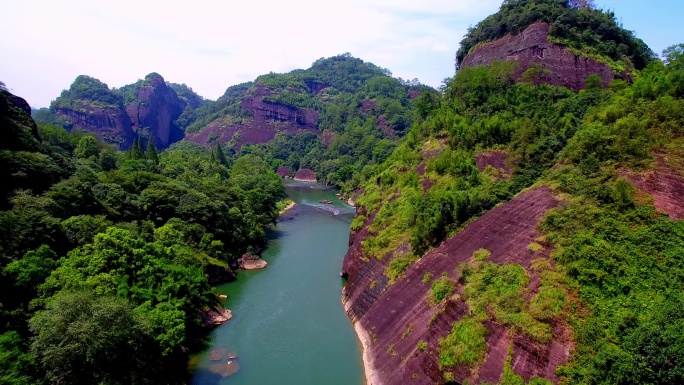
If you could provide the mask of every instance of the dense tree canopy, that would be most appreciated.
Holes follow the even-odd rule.
[[[0,90],[3,109],[2,143],[10,146],[0,152],[4,168],[0,228],[0,379],[7,384],[50,383],[164,384],[184,382],[187,347],[194,346],[203,336],[202,312],[219,304],[209,284],[209,275],[227,271],[246,250],[260,248],[264,240],[264,227],[272,223],[278,214],[276,203],[285,196],[281,180],[265,162],[253,155],[237,159],[218,161],[213,151],[199,147],[173,149],[159,153],[149,140],[146,149],[140,137],[128,153],[122,153],[88,135],[66,133],[62,128],[41,124],[35,134],[27,112],[17,107],[11,94]],[[88,78],[80,78],[73,92],[106,91],[106,86]]]

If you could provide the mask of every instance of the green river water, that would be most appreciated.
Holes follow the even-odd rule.
[[[348,236],[355,209],[336,198],[334,190],[326,189],[319,185],[294,182],[287,182],[286,187],[288,195],[298,204],[281,217],[277,225],[268,232],[268,243],[261,257],[270,264],[266,269],[255,271],[239,271],[237,281],[217,287],[217,292],[229,296],[225,304],[233,313],[233,318],[213,331],[211,335],[211,346],[204,352],[192,358],[192,364],[195,368],[193,385],[224,384],[236,385],[293,384],[359,385],[365,382],[359,342],[341,304],[342,281],[339,275],[344,255],[348,248]],[[215,373],[224,370],[228,359],[232,368],[239,367],[238,372],[225,378]],[[332,205],[319,203],[320,199],[332,200]],[[215,357],[222,356],[217,362],[210,359],[213,351]],[[238,356],[234,359],[225,358],[226,354]]]

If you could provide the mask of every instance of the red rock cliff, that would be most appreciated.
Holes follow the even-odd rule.
[[[597,74],[601,77],[604,86],[608,86],[615,76],[612,70],[604,63],[600,63],[593,59],[577,56],[565,47],[551,43],[548,39],[550,26],[545,23],[534,23],[518,35],[507,35],[500,39],[474,47],[463,60],[462,67],[470,67],[487,65],[496,60],[514,61],[519,64],[516,75],[517,79],[535,63],[540,63],[546,71],[537,78],[531,81],[535,83],[545,83],[567,87],[576,91],[584,88],[586,78],[593,74]]]
[[[205,145],[209,144],[214,140],[219,140],[223,143],[234,141],[233,145],[236,151],[246,144],[253,144],[266,143],[274,139],[276,133],[281,131],[292,132],[308,131],[318,134],[316,123],[319,115],[317,111],[310,109],[299,108],[269,101],[264,99],[272,93],[269,89],[261,85],[256,85],[256,94],[242,98],[240,105],[242,109],[251,112],[253,118],[245,118],[238,122],[232,122],[219,119],[211,123],[199,133],[187,134],[185,138],[186,140]]]
[[[122,150],[128,149],[132,143],[135,135],[131,123],[130,119],[123,108],[114,106],[102,106],[98,104],[82,101],[75,101],[76,105],[72,108],[56,108],[56,114],[69,120],[73,125],[72,129],[93,133],[102,141],[113,144]]]
[[[474,251],[484,247],[491,252],[490,263],[517,263],[524,267],[532,277],[531,286],[536,278],[529,268],[532,260],[539,257],[526,247],[539,236],[536,229],[538,222],[547,211],[559,204],[550,188],[540,187],[523,193],[511,201],[490,211],[411,265],[402,277],[390,285],[383,273],[391,258],[391,254],[381,259],[365,256],[361,241],[371,236],[368,229],[375,216],[372,212],[358,231],[353,231],[350,237],[350,248],[345,257],[342,274],[349,279],[343,291],[343,302],[348,315],[353,321],[364,347],[364,363],[370,385],[417,384],[444,384],[443,368],[439,365],[439,340],[449,334],[453,324],[469,313],[468,305],[456,295],[441,305],[430,305],[431,286],[422,281],[426,273],[436,278],[446,273],[453,281],[456,275],[455,269],[461,263],[469,260]],[[513,371],[528,381],[533,376],[543,377],[556,383],[555,368],[568,361],[571,343],[564,328],[557,327],[552,341],[546,344],[536,343],[492,321],[487,321],[486,356],[482,364],[475,367],[457,367],[449,369],[456,381],[476,383],[501,381],[509,347],[513,353],[511,365]],[[425,341],[425,350],[418,349],[418,341]]]
[[[180,100],[174,91],[168,87],[160,75],[148,75],[149,83],[137,89],[137,101],[126,104],[126,111],[131,121],[133,130],[145,137],[150,136],[157,148],[162,149],[167,147],[172,143],[183,138],[183,132],[173,123],[180,116],[185,106]]]

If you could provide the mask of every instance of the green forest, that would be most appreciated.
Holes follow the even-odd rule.
[[[376,167],[388,157],[411,126],[415,118],[415,107],[409,91],[417,95],[424,91],[437,93],[417,80],[411,81],[393,78],[388,70],[354,57],[348,53],[328,58],[322,58],[313,63],[310,68],[282,74],[272,73],[260,76],[255,81],[230,87],[217,101],[194,110],[191,123],[185,128],[188,133],[198,132],[213,122],[238,123],[248,121],[252,118],[251,112],[241,108],[240,103],[243,97],[257,94],[258,87],[265,87],[272,93],[263,100],[292,107],[312,109],[320,113],[316,124],[319,134],[304,132],[299,133],[281,132],[270,143],[245,146],[238,151],[240,155],[257,154],[275,169],[284,165],[294,172],[301,168],[314,170],[320,181],[327,184],[352,188],[357,187],[361,180],[373,174]],[[226,143],[227,151],[231,151],[232,143]],[[311,90],[317,87],[322,87],[318,93]]]
[[[201,346],[205,335],[202,314],[219,305],[209,279],[227,280],[232,276],[231,267],[242,253],[259,249],[263,244],[265,227],[274,222],[278,213],[277,204],[285,196],[282,182],[264,161],[252,155],[234,159],[199,146],[187,144],[158,153],[151,142],[137,137],[131,150],[122,153],[88,135],[67,132],[61,127],[34,124],[27,112],[14,103],[14,97],[4,89],[0,94],[3,137],[0,153],[3,185],[0,197],[0,283],[0,384],[66,383],[71,384],[159,384],[182,383],[186,377],[187,350]]]
[[[392,258],[383,273],[391,286],[431,250],[488,211],[535,187],[548,186],[561,203],[543,217],[537,229],[543,234],[527,247],[535,253],[550,249],[550,257],[533,260],[530,269],[539,275],[538,291],[527,293],[531,273],[519,264],[489,262],[490,252],[482,248],[457,269],[458,279],[427,276],[415,285],[428,285],[430,306],[442,304],[457,293],[469,310],[439,342],[436,354],[445,383],[454,383],[454,368],[470,369],[485,362],[488,321],[542,345],[553,340],[556,325],[568,326],[572,334],[572,356],[555,373],[558,384],[684,384],[684,222],[656,209],[653,197],[635,187],[630,175],[667,170],[684,179],[684,44],[669,47],[659,57],[632,32],[623,29],[612,12],[594,9],[589,2],[561,0],[505,0],[499,11],[468,30],[456,55],[457,72],[438,89],[392,77],[390,71],[345,54],[315,61],[309,69],[261,76],[251,82],[231,86],[216,102],[203,99],[185,84],[167,84],[187,106],[174,125],[188,133],[199,133],[211,123],[247,121],[254,117],[241,107],[241,99],[267,86],[265,101],[318,111],[317,132],[279,133],[271,142],[234,148],[232,143],[213,142],[206,147],[182,140],[161,151],[149,137],[138,135],[125,152],[74,129],[53,113],[56,107],[77,107],[82,99],[123,109],[158,73],[117,90],[83,74],[53,102],[52,108],[35,111],[0,85],[0,384],[186,384],[188,355],[206,344],[206,313],[221,306],[212,285],[233,279],[238,257],[263,249],[266,229],[276,221],[286,193],[277,168],[314,169],[321,182],[341,188],[345,197],[356,196],[357,214],[350,227],[354,232],[368,225],[362,248],[367,258]],[[617,77],[605,88],[597,74],[589,76],[582,91],[533,82],[535,67],[516,78],[518,63],[500,60],[479,68],[460,65],[473,48],[525,28],[536,21],[551,24],[549,41],[568,47],[575,55],[607,64]],[[550,380],[534,377],[527,382],[513,371],[509,353],[500,384],[549,384]],[[478,155],[505,154],[507,168],[478,168]],[[422,340],[417,349],[424,352],[428,344]]]

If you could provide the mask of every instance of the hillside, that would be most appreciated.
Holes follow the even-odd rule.
[[[419,102],[419,119],[396,150],[356,192],[357,212],[342,273],[348,280],[342,299],[363,343],[367,375],[371,384],[422,383],[583,384],[606,383],[676,383],[684,381],[683,341],[678,331],[684,323],[682,284],[682,211],[684,99],[683,46],[669,48],[664,62],[653,59],[649,49],[636,44],[646,56],[632,56],[629,76],[603,78],[602,66],[586,66],[582,87],[576,87],[576,77],[562,86],[553,81],[557,67],[537,67],[546,78],[519,67],[527,62],[508,54],[477,62],[470,57],[526,36],[530,27],[546,32],[544,14],[550,9],[569,17],[564,23],[574,24],[586,19],[615,20],[612,14],[596,10],[575,8],[564,1],[505,2],[500,11],[470,31],[460,52],[461,67],[440,98]],[[557,44],[551,49],[603,50],[584,41],[580,47]],[[500,34],[483,35],[490,27]],[[509,18],[517,23],[514,28],[505,23]],[[552,30],[544,40],[554,40]]]
[[[231,152],[256,153],[265,159],[275,168],[284,166],[283,170],[292,176],[300,169],[312,169],[320,181],[340,185],[346,182],[355,185],[363,174],[370,175],[373,166],[383,162],[414,121],[413,100],[424,91],[435,92],[415,81],[407,82],[392,78],[388,71],[372,64],[345,54],[315,61],[310,68],[283,74],[272,73],[260,76],[252,82],[229,87],[224,95],[215,102],[195,111],[195,121],[187,127],[185,140],[209,146],[219,142]]]

